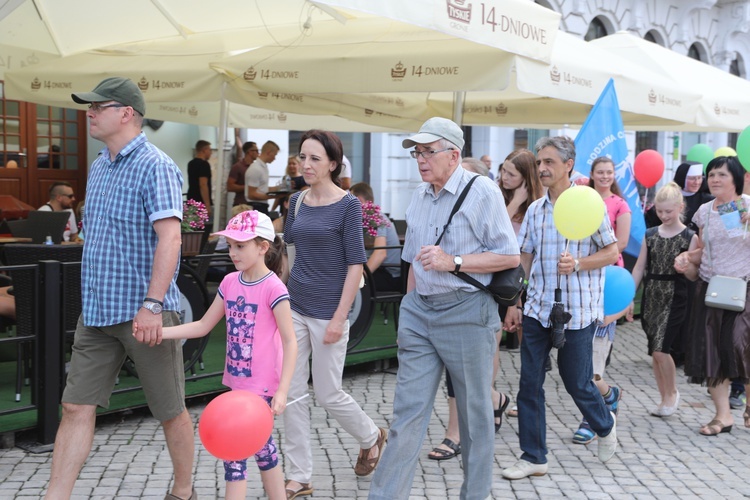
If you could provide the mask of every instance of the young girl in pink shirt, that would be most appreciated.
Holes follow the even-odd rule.
[[[269,404],[275,416],[282,414],[286,407],[287,395],[297,356],[297,344],[293,326],[288,291],[278,276],[281,264],[282,241],[276,237],[271,221],[266,215],[256,211],[245,211],[232,218],[224,231],[215,234],[226,236],[229,247],[229,255],[237,270],[222,279],[216,298],[204,316],[195,322],[163,329],[163,339],[185,339],[206,336],[222,318],[226,317],[227,335],[227,353],[223,383],[233,390],[246,390],[263,397]],[[278,466],[277,448],[272,435],[266,444],[255,456],[266,494],[272,499],[286,499],[282,470]],[[247,487],[246,460],[224,462],[227,499],[245,499]]]

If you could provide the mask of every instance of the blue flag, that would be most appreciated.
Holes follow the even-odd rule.
[[[591,165],[596,157],[605,156],[611,158],[615,166],[615,176],[624,198],[628,203],[632,213],[632,220],[629,242],[624,252],[635,257],[639,255],[642,240],[645,233],[645,223],[643,211],[631,165],[627,160],[628,152],[622,119],[613,80],[610,79],[590,113],[575,139],[576,155],[575,170],[586,176],[590,175]]]

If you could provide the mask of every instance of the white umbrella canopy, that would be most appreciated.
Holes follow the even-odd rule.
[[[389,31],[415,27],[419,23],[410,21],[410,16],[419,21],[424,15],[424,11],[406,11],[401,0],[378,0],[376,10],[383,10],[388,16],[358,10],[349,2],[338,2],[340,6],[328,6],[337,2],[319,2],[307,0],[220,0],[213,2],[194,0],[129,0],[124,3],[118,0],[7,0],[0,8],[0,73],[53,58],[132,43],[175,40],[179,43],[191,40],[196,35],[210,33],[217,40],[221,40],[226,33],[244,31],[244,49],[276,43],[296,44],[328,32],[336,32],[353,19],[374,19],[380,23],[377,33],[360,33],[362,40]],[[470,23],[458,22],[460,29],[452,29],[453,37],[476,38],[482,43],[544,59],[548,58],[560,15],[523,0],[486,0],[486,9],[498,9],[498,18],[509,26],[502,31],[477,14]],[[444,24],[454,23],[446,10],[443,16],[434,16]],[[449,3],[463,4],[464,0],[445,0]],[[535,43],[529,43],[532,32]],[[461,8],[472,10],[471,4]],[[436,32],[428,27],[420,30]],[[499,32],[489,37],[492,30]]]
[[[340,8],[349,8],[396,20],[408,19],[410,23],[453,36],[501,49],[505,51],[544,61],[549,61],[551,48],[554,46],[559,24],[560,14],[526,0],[486,0],[482,2],[472,2],[465,0],[411,0],[399,2],[388,2],[368,0],[319,0],[323,3]]]
[[[626,32],[620,32],[589,42],[611,53],[639,64],[652,71],[673,77],[678,77],[684,84],[689,85],[702,95],[691,123],[669,128],[671,130],[693,131],[694,130],[727,132],[732,131],[741,131],[750,124],[750,81],[740,78],[720,69],[680,54]]]
[[[318,113],[332,106],[337,107],[337,114],[355,120],[373,120],[379,117],[408,117],[417,125],[430,116],[454,117],[469,125],[501,125],[551,127],[582,123],[609,79],[613,77],[627,128],[647,130],[655,126],[674,126],[694,120],[701,95],[670,76],[643,68],[627,59],[615,56],[572,35],[562,32],[557,35],[549,63],[510,54],[488,47],[478,47],[465,41],[409,40],[414,50],[405,51],[401,43],[383,43],[382,49],[369,56],[377,42],[352,46],[320,45],[277,50],[267,47],[211,63],[212,67],[227,77],[233,101],[280,110],[292,105],[297,113]],[[455,114],[456,92],[463,92],[464,101],[461,114]]]

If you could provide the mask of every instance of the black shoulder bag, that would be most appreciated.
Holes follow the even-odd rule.
[[[511,306],[516,305],[526,285],[525,274],[523,267],[519,264],[516,268],[503,270],[493,273],[490,284],[486,286],[471,276],[463,272],[457,272],[451,271],[451,273],[472,285],[492,295],[496,303],[503,306]],[[437,246],[441,241],[450,222],[459,209],[467,195],[472,183],[480,176],[476,175],[470,180],[461,193],[452,210],[441,234],[435,244]]]

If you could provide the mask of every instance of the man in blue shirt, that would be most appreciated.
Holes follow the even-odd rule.
[[[83,311],[78,323],[66,386],[62,399],[63,413],[55,443],[48,498],[69,498],[80,470],[91,449],[97,406],[107,407],[116,378],[126,355],[134,361],[152,414],[162,423],[175,474],[174,486],[165,499],[197,499],[192,483],[194,436],[192,422],[184,403],[184,373],[180,341],[162,341],[162,326],[178,324],[179,293],[176,282],[181,242],[180,222],[182,217],[182,176],[177,166],[167,155],[149,143],[142,131],[145,102],[139,89],[131,80],[115,77],[103,80],[92,92],[71,94],[75,102],[88,105],[90,135],[106,144],[89,171],[86,198],[86,235],[81,274]]]
[[[597,321],[603,319],[603,267],[615,263],[618,256],[615,236],[605,212],[600,227],[590,237],[569,242],[557,231],[553,216],[554,204],[562,193],[574,185],[570,177],[575,161],[575,145],[568,137],[545,137],[538,141],[536,147],[540,180],[548,194],[529,205],[518,237],[522,264],[529,279],[523,317],[517,306],[508,307],[504,328],[512,333],[523,320],[523,340],[521,344],[521,374],[518,393],[519,439],[523,454],[517,463],[501,472],[507,480],[547,474],[546,427],[544,393],[545,363],[552,347],[552,329],[551,318],[556,288],[562,288],[562,302],[572,318],[564,325],[565,345],[559,349],[557,359],[560,374],[566,389],[599,438],[598,457],[604,463],[613,456],[617,447],[615,414],[610,412],[593,381],[592,344]]]

